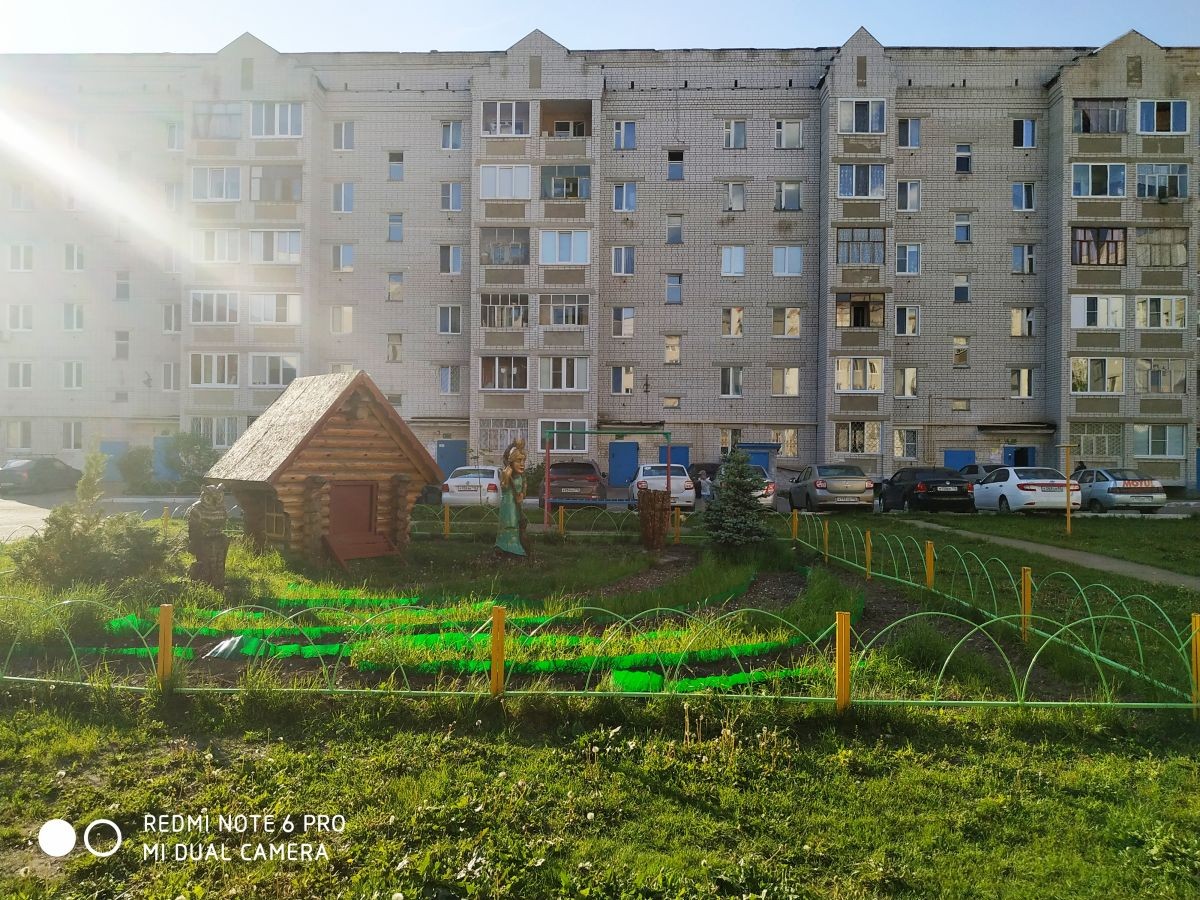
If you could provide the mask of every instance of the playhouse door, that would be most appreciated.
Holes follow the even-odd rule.
[[[336,482],[331,485],[329,516],[330,522],[329,526],[330,534],[336,536],[374,533],[376,518],[376,484],[372,482]]]

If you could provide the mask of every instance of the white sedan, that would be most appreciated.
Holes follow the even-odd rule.
[[[997,469],[989,474],[974,486],[974,502],[977,510],[994,510],[1001,513],[1055,510],[1066,510],[1066,480],[1064,475],[1056,470],[1048,468],[1004,466]],[[1071,509],[1078,509],[1081,504],[1080,485],[1075,481],[1070,481]]]
[[[500,501],[500,469],[493,466],[471,466],[454,469],[441,487],[442,506],[474,506],[478,505],[497,506]]]
[[[667,464],[646,464],[639,467],[630,486],[631,496],[634,502],[630,503],[630,508],[635,508],[637,493],[642,490],[666,491],[667,471]],[[685,466],[673,464],[670,466],[672,506],[694,509],[696,500],[696,493],[694,484],[688,474]]]

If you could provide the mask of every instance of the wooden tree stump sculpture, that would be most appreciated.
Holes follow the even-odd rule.
[[[641,539],[644,549],[658,554],[664,549],[670,518],[670,496],[667,491],[641,490],[638,494],[638,507]]]

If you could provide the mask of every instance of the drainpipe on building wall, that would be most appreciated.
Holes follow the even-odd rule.
[[[926,439],[924,443],[925,449],[921,455],[926,461],[927,465],[934,465],[933,417],[932,416],[934,397],[931,393],[928,397],[927,406]]]

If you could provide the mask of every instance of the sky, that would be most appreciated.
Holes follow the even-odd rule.
[[[622,0],[588,3],[577,0],[450,0],[442,3],[414,0],[356,0],[350,4],[318,0],[75,0],[0,0],[0,53],[135,52],[213,53],[247,30],[281,52],[354,51],[502,50],[537,27],[570,49],[736,47],[812,47],[841,45],[861,24],[884,45],[1043,46],[1099,46],[1134,28],[1163,45],[1200,45],[1200,17],[1196,0],[991,0],[985,3],[905,0],[862,0],[846,5],[820,0],[751,0],[747,2]]]

